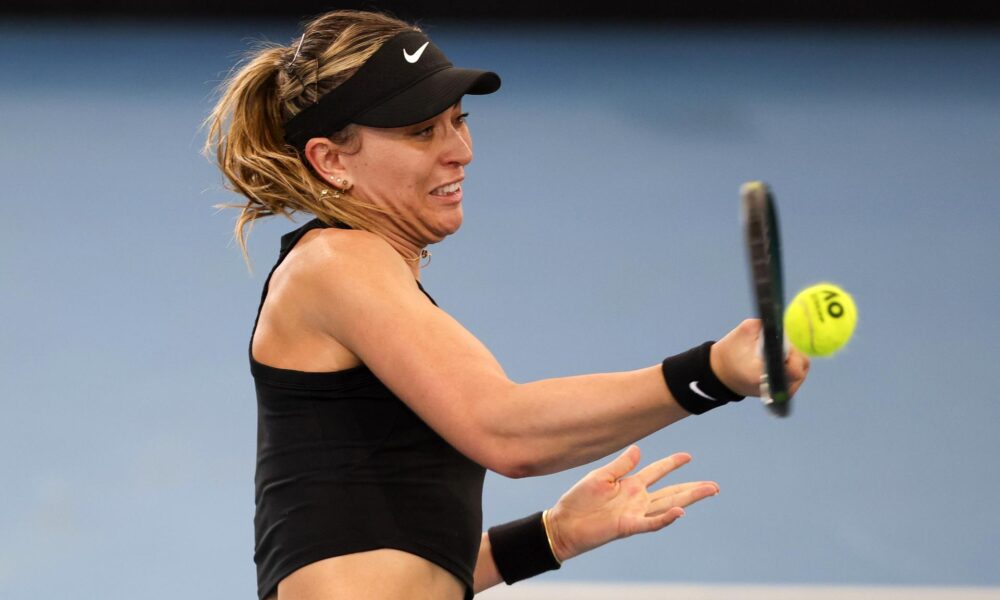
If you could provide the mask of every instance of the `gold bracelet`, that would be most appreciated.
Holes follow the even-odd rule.
[[[558,557],[555,551],[547,520],[548,508],[542,514],[543,527],[544,527],[550,550],[555,561],[561,566],[562,562]]]

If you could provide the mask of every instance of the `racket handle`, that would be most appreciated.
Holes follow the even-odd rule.
[[[768,376],[765,365],[764,371],[761,375],[760,384],[760,398],[763,403],[773,409],[777,407],[770,395],[770,389]],[[791,344],[787,335],[783,336],[783,356],[787,357],[791,348]],[[757,351],[757,356],[763,361],[764,356],[763,349],[763,336],[758,338]],[[780,403],[784,408],[785,403]],[[787,407],[784,411],[787,412]]]
[[[783,353],[785,357],[787,357],[792,348],[790,340],[787,335],[784,335],[783,340]],[[757,350],[757,354],[763,361],[763,338],[762,336],[758,338]]]

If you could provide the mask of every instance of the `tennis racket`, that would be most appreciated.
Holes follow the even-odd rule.
[[[774,415],[783,417],[789,415],[790,403],[787,379],[784,366],[785,352],[783,324],[784,302],[780,236],[776,204],[768,184],[760,181],[751,181],[741,185],[742,218],[751,278],[751,288],[757,314],[762,323],[762,337],[761,352],[765,367],[761,380],[761,399]]]

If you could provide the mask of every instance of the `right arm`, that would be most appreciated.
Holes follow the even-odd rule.
[[[305,299],[313,326],[344,345],[411,409],[459,451],[490,470],[512,477],[551,473],[584,464],[607,455],[688,415],[669,393],[659,365],[626,372],[580,375],[519,384],[510,380],[488,349],[454,319],[428,301],[416,285],[411,271],[390,246],[372,233],[351,231],[321,237],[307,249],[297,270],[308,293]],[[727,386],[741,392],[733,383],[755,390],[761,362],[749,354],[751,364],[740,370],[730,369]],[[753,350],[750,339],[744,345]]]

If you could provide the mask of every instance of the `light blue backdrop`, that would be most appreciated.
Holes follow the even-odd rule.
[[[787,28],[601,27],[564,29],[439,22],[423,24],[457,63],[496,69],[505,80],[498,95],[466,100],[478,153],[466,183],[466,225],[437,248],[423,281],[439,303],[488,345],[515,380],[642,367],[726,331],[751,313],[738,218],[738,187],[745,179],[769,180],[781,204],[789,292],[827,278],[854,292],[862,316],[850,349],[833,360],[818,360],[789,420],[774,419],[753,399],[676,425],[641,442],[647,459],[683,449],[696,457],[676,480],[715,478],[723,490],[664,533],[627,540],[574,561],[547,578],[700,582],[997,585],[1000,535],[997,377],[1000,227],[1000,36],[991,31]],[[278,236],[296,225],[283,220],[259,224],[249,241],[256,271],[249,276],[229,231],[235,214],[215,212],[213,204],[231,200],[214,168],[198,153],[214,87],[252,39],[291,40],[295,23],[78,25],[10,22],[0,24],[0,407],[0,594],[4,599],[253,597],[251,517],[255,408],[245,349],[263,278],[276,255]],[[484,511],[490,524],[545,507],[590,467],[554,476],[514,481],[488,476]]]

